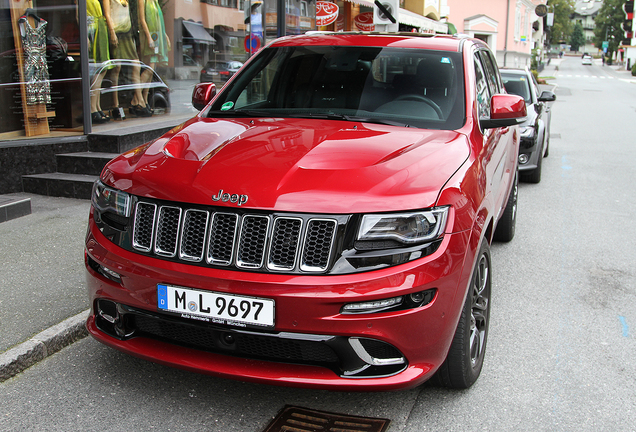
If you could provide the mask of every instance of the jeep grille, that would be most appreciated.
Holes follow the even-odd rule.
[[[242,214],[225,211],[210,211],[155,204],[146,202],[138,202],[135,209],[132,244],[134,249],[154,255],[186,261],[205,263],[216,266],[233,266],[243,269],[279,271],[325,272],[328,267],[337,230],[337,220],[327,218],[286,216],[262,214]]]

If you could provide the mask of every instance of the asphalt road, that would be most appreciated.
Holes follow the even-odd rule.
[[[636,87],[625,73],[619,74],[600,66],[581,66],[579,57],[563,59],[554,80],[558,99],[553,106],[550,154],[544,161],[541,184],[521,184],[516,238],[510,243],[493,245],[493,297],[490,333],[484,368],[479,381],[468,391],[453,391],[425,386],[413,390],[388,393],[343,393],[264,386],[218,379],[159,366],[114,351],[88,338],[76,343],[0,385],[0,430],[101,430],[110,429],[178,431],[261,431],[285,404],[355,415],[391,418],[390,431],[635,431],[636,425],[636,270],[635,224],[636,204],[635,157]]]

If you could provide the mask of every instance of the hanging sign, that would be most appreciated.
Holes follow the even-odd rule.
[[[354,19],[354,23],[356,27],[362,31],[375,31],[374,18],[374,13],[370,11],[371,12],[364,12],[357,15]]]
[[[336,21],[338,16],[339,8],[337,4],[325,1],[316,1],[316,26],[326,26],[331,24]]]
[[[539,17],[543,17],[547,15],[548,11],[547,5],[543,4],[540,4],[536,6],[535,10],[535,14]]]

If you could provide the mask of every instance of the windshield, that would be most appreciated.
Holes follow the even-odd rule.
[[[260,116],[326,118],[392,124],[406,126],[448,130],[460,128],[465,121],[463,71],[460,53],[414,49],[338,46],[298,46],[265,49],[225,88],[205,115],[209,117],[234,116]]]
[[[516,75],[502,73],[502,79],[504,83],[505,88],[508,93],[520,96],[524,99],[527,104],[532,103],[531,95],[528,81],[526,77],[522,75]]]

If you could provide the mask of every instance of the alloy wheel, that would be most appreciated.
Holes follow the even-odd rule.
[[[482,254],[475,273],[472,285],[472,298],[469,341],[471,362],[474,367],[477,364],[484,351],[486,334],[488,327],[490,291],[489,270],[489,262],[486,254]]]

